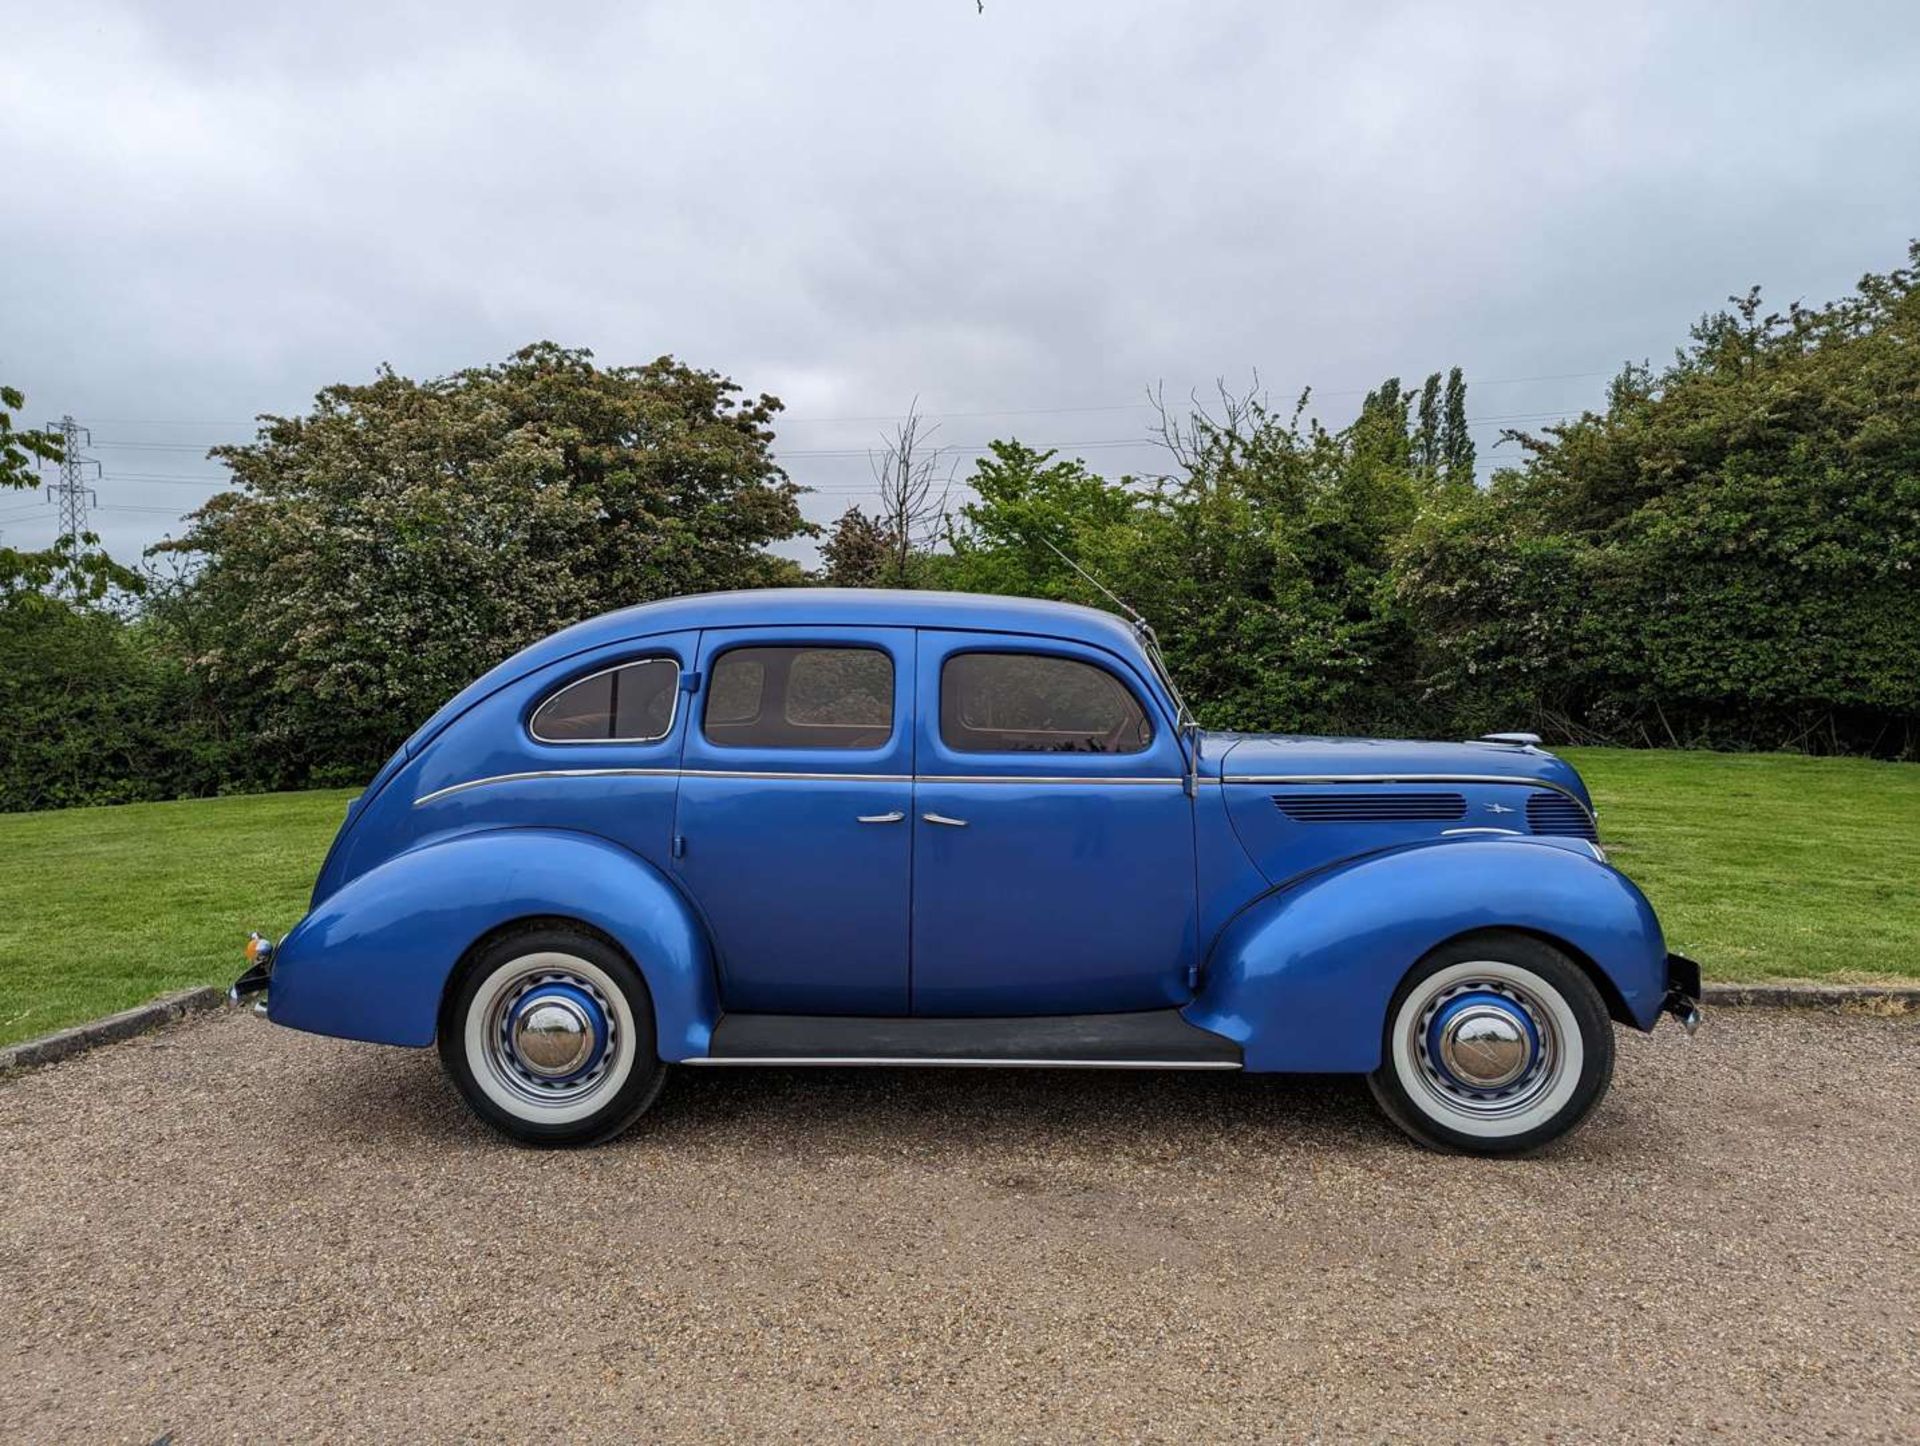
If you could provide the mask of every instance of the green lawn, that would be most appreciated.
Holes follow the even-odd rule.
[[[245,966],[240,954],[249,928],[278,935],[302,916],[314,875],[355,789],[0,815],[0,1045],[135,1005],[158,994],[195,984],[229,984]]]
[[[1580,769],[1594,794],[1603,844],[1615,864],[1641,885],[1659,912],[1671,949],[1697,959],[1711,980],[1823,979],[1842,984],[1920,979],[1920,765],[1794,756],[1567,748],[1562,755]]]
[[[1603,840],[1618,864],[1643,885],[1661,913],[1672,947],[1700,960],[1712,979],[1817,978],[1863,982],[1920,978],[1920,766],[1768,755],[1568,750],[1597,795]],[[240,947],[249,928],[281,933],[301,915],[311,880],[352,793],[345,790],[0,816],[0,1044],[29,1037],[193,984],[227,983],[241,970]]]

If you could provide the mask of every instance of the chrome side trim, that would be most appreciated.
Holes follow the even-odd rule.
[[[462,792],[495,784],[555,778],[590,777],[676,776],[680,770],[669,768],[590,768],[537,770],[497,775],[462,782],[430,792],[415,799],[413,806],[419,807]]]
[[[675,777],[778,781],[887,783],[970,784],[1183,785],[1184,780],[1177,777],[1020,776],[957,775],[953,776],[626,767],[528,770],[463,781],[425,794],[413,800],[416,808],[462,792],[495,784],[545,779],[615,777]]]
[[[1183,777],[1059,775],[915,775],[913,782],[934,784],[1057,784],[1142,786],[1146,785],[1185,786]]]
[[[435,790],[413,800],[416,808],[463,792],[495,784],[544,779],[611,777],[696,777],[772,781],[860,782],[867,783],[1104,785],[1185,787],[1181,777],[1021,775],[920,775],[620,767],[530,770],[473,779]],[[1572,800],[1592,822],[1593,814],[1572,790],[1551,780],[1494,775],[1437,774],[1346,774],[1338,775],[1253,775],[1221,778],[1222,785],[1314,785],[1431,783],[1461,785],[1504,785],[1557,792]]]
[[[851,1056],[843,1057],[710,1057],[690,1057],[677,1063],[711,1067],[924,1067],[1104,1069],[1133,1070],[1241,1070],[1241,1063],[1230,1061],[1084,1060],[1062,1059],[1011,1059]]]
[[[912,783],[913,775],[783,771],[682,769],[672,771],[683,777],[694,777],[774,781],[786,780],[903,783]]]
[[[1574,802],[1590,821],[1594,821],[1594,814],[1571,788],[1551,780],[1499,775],[1401,773],[1388,774],[1268,775],[1227,776],[1220,779],[1223,784],[1335,786],[1345,784],[1407,784],[1502,785],[1557,792]]]

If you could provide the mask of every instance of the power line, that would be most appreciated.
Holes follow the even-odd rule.
[[[106,440],[91,444],[108,449],[143,451],[206,453],[210,448],[197,443]],[[1467,418],[1468,425],[1490,425],[1513,421],[1543,420],[1574,415],[1570,409],[1561,408],[1542,411],[1489,414]],[[864,456],[878,448],[866,446],[775,449],[775,455],[794,456]],[[1150,437],[1102,438],[1085,441],[1049,443],[1055,449],[1143,445],[1158,445],[1157,439]],[[994,412],[929,414],[949,417],[1062,414],[1079,411],[1122,410],[1122,408],[1080,408],[1032,409],[1026,412]],[[986,446],[947,447],[941,451],[986,451]],[[833,420],[892,420],[884,417],[837,419]]]
[[[139,450],[205,452],[210,449],[196,443],[141,442],[129,442],[108,440],[93,444],[102,448]]]
[[[164,484],[223,489],[236,485],[231,477],[205,476],[183,476],[176,474],[136,473],[117,471],[103,474],[102,480],[112,482],[128,481],[148,485]]]
[[[1143,400],[1133,402],[1028,408],[1008,408],[919,413],[924,417],[938,420],[1012,416],[1065,415],[1152,409],[1154,402]],[[97,418],[99,426],[186,426],[216,428],[257,428],[260,417],[245,419]],[[1550,373],[1486,379],[1469,379],[1470,386],[1479,388],[1563,380],[1587,380],[1614,375],[1615,368],[1568,373]],[[783,413],[776,416],[774,425],[786,423],[815,424],[887,423],[900,420],[903,414],[813,415]],[[1361,396],[1374,389],[1366,387],[1343,388],[1301,388],[1285,394],[1294,394],[1303,389],[1318,397]],[[194,451],[194,444],[146,444],[173,446]],[[1262,388],[1266,393],[1275,393],[1275,388]],[[130,444],[101,443],[105,446]]]
[[[62,480],[48,491],[61,501],[62,531],[83,530],[88,502],[97,510],[179,516],[189,509],[118,503],[101,508],[96,492],[79,485],[80,468],[101,464],[78,454],[79,438],[85,436],[87,446],[131,451],[205,454],[209,448],[197,443],[109,440],[97,442],[68,416],[58,427],[67,437],[66,455],[73,461],[62,464]],[[102,479],[144,485],[186,486],[216,491],[232,488],[235,479],[223,474],[190,475],[117,470]],[[1150,407],[1149,402],[1095,406],[1008,409],[922,414],[948,418],[1010,417],[1127,411]],[[1031,444],[1045,451],[1072,453],[1097,450],[1160,448],[1163,440],[1151,435]],[[774,461],[855,460],[870,458],[876,447],[773,448],[770,453]],[[1577,414],[1564,410],[1489,414],[1465,419],[1474,428],[1503,427],[1507,424],[1565,420]],[[874,495],[871,484],[810,485],[806,494],[827,497],[856,497]],[[1611,374],[1597,371],[1494,379],[1474,384],[1488,386],[1550,380],[1584,379]],[[198,422],[179,419],[118,420],[117,425],[243,426],[251,423]],[[847,422],[896,420],[889,415],[860,417],[782,417],[777,422]],[[943,446],[940,451],[953,456],[981,456],[992,450],[991,444]],[[1321,396],[1359,394],[1367,389],[1319,392]],[[3,515],[19,517],[36,509],[24,509]]]

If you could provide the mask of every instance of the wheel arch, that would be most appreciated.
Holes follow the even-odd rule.
[[[652,997],[660,1057],[670,1062],[705,1053],[719,1010],[712,954],[704,926],[673,884],[644,859],[599,836],[562,830],[496,829],[448,836],[395,856],[343,885],[303,920],[278,947],[268,1001],[274,1022],[322,1034],[421,1048],[435,1042],[448,983],[477,946],[536,920],[556,920],[591,931],[617,948],[638,970]]]
[[[1435,949],[1447,947],[1476,937],[1515,934],[1526,936],[1560,951],[1579,967],[1595,987],[1614,1022],[1638,1027],[1638,1022],[1630,1011],[1618,985],[1578,944],[1550,930],[1526,925],[1492,924],[1463,931],[1437,943]],[[1410,973],[1427,955],[1409,964],[1406,972]]]
[[[571,930],[586,934],[616,952],[639,972],[644,984],[647,976],[640,963],[617,937],[587,920],[562,913],[547,912],[522,915],[491,926],[473,939],[455,961],[442,984],[436,1015],[441,1031],[446,1028],[446,1008],[468,964],[496,943],[517,933],[532,933],[547,929]]]
[[[1274,890],[1237,914],[1214,941],[1189,1021],[1240,1042],[1250,1070],[1365,1073],[1379,1065],[1387,1008],[1406,974],[1436,948],[1464,937],[1503,930],[1529,935],[1565,953],[1594,982],[1611,1016],[1645,1030],[1657,1016],[1666,987],[1664,940],[1651,909],[1633,883],[1591,855],[1522,839],[1462,839],[1369,856]]]

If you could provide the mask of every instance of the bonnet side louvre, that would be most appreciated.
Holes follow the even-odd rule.
[[[1593,821],[1579,804],[1563,795],[1552,792],[1537,792],[1529,795],[1526,805],[1526,816],[1530,831],[1538,835],[1578,837],[1592,842],[1598,837]]]
[[[1457,792],[1409,791],[1387,791],[1368,789],[1351,791],[1277,794],[1272,797],[1281,814],[1299,823],[1345,823],[1455,821],[1466,817],[1466,798]]]

